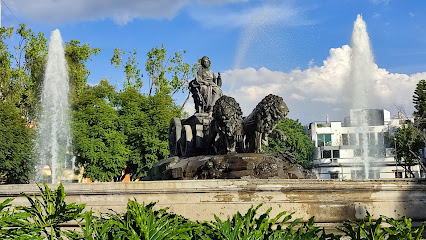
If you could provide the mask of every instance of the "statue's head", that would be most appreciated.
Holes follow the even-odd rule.
[[[201,59],[201,65],[205,68],[209,68],[211,64],[211,63],[208,57],[207,56],[203,56]]]

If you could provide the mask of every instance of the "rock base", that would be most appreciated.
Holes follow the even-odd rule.
[[[146,180],[177,180],[200,179],[308,179],[312,179],[317,177],[310,171],[305,169],[294,161],[291,156],[285,153],[279,153],[272,155],[266,154],[244,153],[238,153],[236,154],[217,155],[205,156],[200,156],[185,158],[173,157],[161,160],[155,164],[148,174]]]

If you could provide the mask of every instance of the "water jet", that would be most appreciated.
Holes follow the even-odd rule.
[[[41,101],[41,113],[39,117],[38,123],[36,145],[36,151],[38,159],[37,165],[36,180],[38,182],[44,181],[54,183],[62,180],[63,170],[69,165],[74,166],[70,162],[72,158],[72,150],[70,124],[69,97],[69,81],[63,43],[60,32],[57,28],[51,34],[48,51],[48,55],[43,83]],[[51,175],[44,174],[47,165],[50,169]]]

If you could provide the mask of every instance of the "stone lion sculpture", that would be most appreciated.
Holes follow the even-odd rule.
[[[273,130],[277,131],[276,134],[281,136],[281,138],[285,138],[284,134],[275,129],[279,121],[287,115],[289,111],[287,106],[281,97],[271,94],[269,94],[259,103],[249,116],[248,116],[243,120],[244,126],[245,140],[245,144],[246,152],[250,152],[259,153],[263,152],[262,149],[262,143],[267,146],[268,136]]]
[[[217,154],[221,154],[236,153],[238,143],[243,143],[243,120],[241,108],[234,98],[224,95],[216,101],[214,106],[212,115],[214,120],[212,121],[211,132],[211,142],[214,148],[214,152]]]

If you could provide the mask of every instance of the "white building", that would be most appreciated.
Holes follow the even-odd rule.
[[[308,132],[311,138],[314,142],[317,150],[314,157],[314,171],[320,179],[361,179],[368,178],[372,179],[383,178],[404,178],[406,176],[403,164],[397,163],[392,152],[391,139],[396,128],[407,121],[402,117],[391,119],[389,111],[382,109],[368,109],[364,110],[352,109],[349,117],[346,117],[344,122],[331,122],[327,120],[325,124],[321,124],[314,122],[308,126]],[[421,174],[420,169],[418,165],[413,165],[411,170],[417,179]],[[365,124],[361,124],[362,118],[360,117],[364,113],[368,119]],[[364,151],[362,146],[368,149]]]

